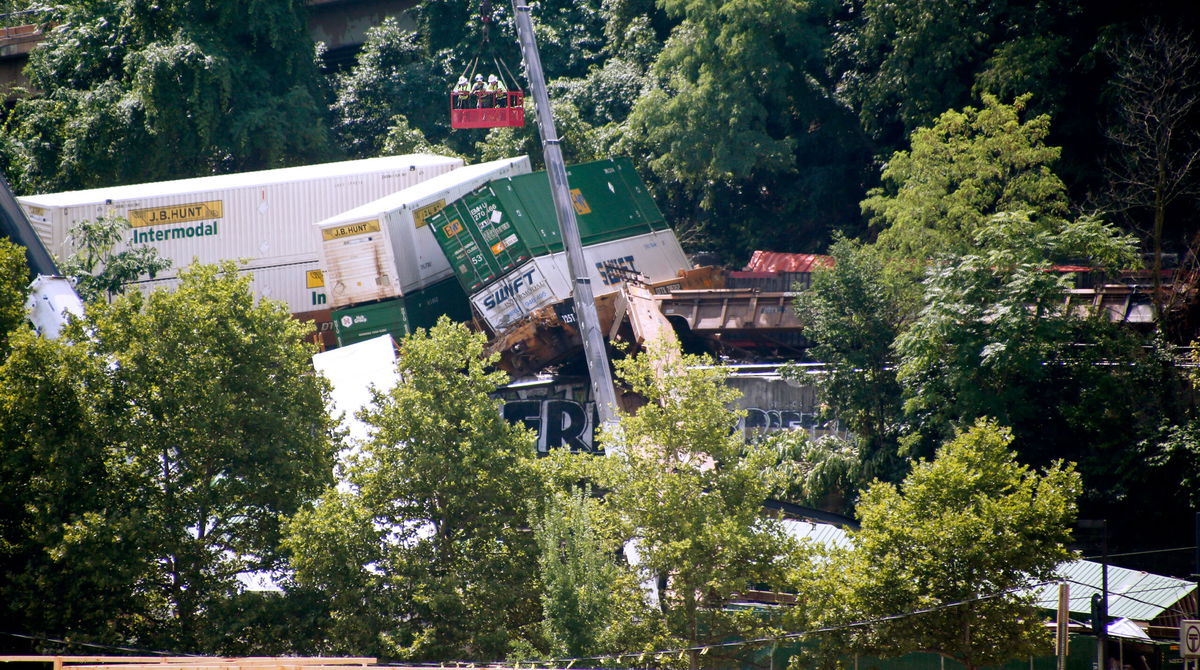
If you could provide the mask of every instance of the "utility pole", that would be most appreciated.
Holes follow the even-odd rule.
[[[533,95],[548,177],[555,208],[567,257],[572,284],[572,295],[599,418],[602,424],[616,423],[616,399],[608,358],[596,308],[591,282],[584,258],[578,225],[570,196],[565,166],[554,122],[543,71],[533,31],[529,8],[524,0],[512,0],[518,36],[524,57],[528,81]]]

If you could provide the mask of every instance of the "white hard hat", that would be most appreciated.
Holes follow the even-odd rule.
[[[460,76],[457,83],[460,84],[464,84],[468,83],[468,79],[464,76]]]
[[[488,80],[488,82],[494,83],[499,81],[498,80],[497,76],[493,74],[494,75],[489,75]]]
[[[473,77],[475,81],[483,81],[483,75],[481,74],[477,74]]]

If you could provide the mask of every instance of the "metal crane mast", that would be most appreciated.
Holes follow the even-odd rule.
[[[574,209],[571,202],[565,166],[554,122],[543,71],[530,17],[530,9],[524,0],[512,0],[517,33],[524,57],[529,85],[533,95],[551,191],[572,278],[572,294],[599,419],[604,424],[616,423],[616,401],[612,375],[595,305],[594,296],[582,248],[582,244]]]

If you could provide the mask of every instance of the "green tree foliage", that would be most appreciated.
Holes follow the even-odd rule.
[[[533,525],[539,553],[539,576],[542,587],[543,626],[550,653],[556,657],[577,657],[622,650],[612,634],[632,621],[636,615],[628,609],[640,595],[632,573],[613,560],[622,547],[608,511],[588,487],[574,487],[563,491],[555,491],[547,498],[541,518]]]
[[[500,59],[515,73],[519,72],[521,56],[511,15],[510,3],[493,2],[493,20],[487,34],[488,44],[483,43],[484,34],[477,0],[446,0],[441,2],[420,4],[415,13],[417,30],[425,42],[428,53],[450,64],[449,72],[457,76],[477,54],[480,58],[479,66],[486,73],[494,68],[493,57]],[[604,0],[542,0],[530,4],[536,37],[540,46],[544,70],[548,79],[584,76],[591,66],[601,61],[605,47],[606,24],[609,14],[603,10]],[[453,83],[449,80],[445,88],[446,92]]]
[[[10,532],[13,559],[3,576],[9,604],[32,632],[114,641],[139,640],[148,646],[215,653],[240,634],[214,614],[243,596],[238,576],[280,570],[281,519],[321,492],[331,479],[333,457],[332,424],[325,410],[325,383],[313,373],[303,326],[290,318],[283,304],[256,300],[232,267],[193,266],[182,273],[178,290],[118,296],[111,304],[92,302],[84,320],[54,343],[25,335],[1,369],[6,407],[0,429],[6,455],[4,481],[24,488],[17,500],[27,501]]]
[[[27,71],[31,86],[43,94],[19,100],[8,125],[22,160],[9,168],[24,191],[49,191],[280,166],[326,158],[329,150],[311,39],[307,36],[302,3],[291,0],[273,0],[246,5],[189,0],[164,4],[100,0],[58,4],[39,18],[47,28],[46,39],[31,53]]]
[[[607,491],[605,501],[635,548],[639,573],[658,582],[658,614],[665,628],[665,636],[657,641],[668,648],[720,641],[731,635],[750,635],[770,624],[771,616],[724,608],[732,595],[756,584],[771,584],[782,590],[788,585],[788,567],[799,558],[798,550],[784,535],[777,521],[763,514],[762,502],[782,485],[774,451],[765,445],[747,442],[736,428],[739,416],[726,407],[738,393],[724,384],[724,372],[714,367],[696,367],[706,359],[678,355],[660,343],[649,352],[617,362],[618,375],[636,393],[649,401],[635,415],[621,415],[620,430],[606,434],[604,444],[611,454],[594,462],[598,485]],[[702,657],[692,652],[691,664],[718,667],[730,660],[718,649]]]
[[[353,69],[335,76],[336,99],[332,107],[337,119],[337,138],[346,151],[355,156],[368,156],[408,147],[436,149],[486,160],[522,153],[541,155],[530,105],[526,127],[515,129],[451,131],[449,121],[449,92],[458,76],[471,73],[472,62],[478,75],[498,74],[505,83],[524,90],[526,83],[519,79],[521,58],[507,3],[494,4],[494,20],[488,29],[486,43],[477,3],[455,0],[449,2],[425,3],[414,9],[415,33],[393,18],[372,29]],[[604,17],[598,0],[586,2],[543,2],[535,7],[534,21],[547,78],[564,77],[574,82],[600,61],[604,43]],[[588,127],[569,119],[558,119],[559,133],[565,137],[574,132],[587,133]],[[604,79],[611,87],[623,84],[621,75]],[[388,133],[405,137],[401,142],[384,140]],[[545,46],[568,43],[572,48],[559,50]],[[502,62],[508,70],[496,67]]]
[[[844,205],[861,192],[870,151],[849,112],[829,97],[821,63],[826,34],[822,27],[826,4],[818,2],[736,2],[721,0],[659,2],[667,15],[679,21],[651,68],[655,83],[647,87],[633,107],[617,150],[631,154],[648,166],[659,180],[658,191],[672,217],[705,243],[734,256],[758,247],[786,251],[811,250],[828,238],[830,229],[857,227],[857,216]],[[774,225],[777,220],[788,220],[788,226]]]
[[[346,72],[334,76],[335,100],[331,107],[336,117],[335,135],[342,148],[353,157],[366,157],[379,155],[389,128],[396,124],[395,117],[399,116],[410,127],[419,131],[428,141],[441,142],[449,133],[448,98],[452,82],[446,69],[429,58],[416,33],[406,28],[394,17],[388,17],[381,24],[370,29],[354,66]]]
[[[148,561],[136,536],[110,537],[108,541],[86,542],[72,531],[82,523],[100,524],[100,512],[132,492],[117,489],[108,470],[112,456],[102,429],[109,404],[96,398],[96,389],[103,385],[103,361],[65,340],[45,340],[26,328],[9,333],[10,354],[0,365],[0,500],[0,593],[4,619],[14,625],[10,632],[115,644],[147,635],[148,610],[156,599],[144,589],[139,567]]]
[[[601,7],[604,17],[604,26],[608,55],[635,63],[643,70],[651,65],[678,20],[667,15],[655,0],[604,0]]]
[[[615,58],[609,60],[602,66],[593,67],[584,78],[560,78],[550,83],[549,93],[552,100],[567,102],[577,109],[581,118],[591,126],[602,126],[609,123],[619,123],[628,117],[633,105],[649,81],[645,68],[630,60]]]
[[[805,81],[804,58],[816,58],[819,40],[806,3],[795,1],[779,3],[742,3],[717,1],[663,1],[666,12],[682,18],[654,64],[654,73],[665,81],[639,101],[632,122],[645,130],[649,143],[664,150],[653,163],[655,170],[690,184],[713,178],[745,178],[757,170],[780,171],[793,167],[793,142],[786,131],[792,126],[788,97],[810,88]],[[730,129],[729,119],[744,120]]]
[[[991,416],[1011,426],[1020,439],[1024,457],[1038,463],[1065,456],[1082,460],[1119,434],[1127,437],[1138,423],[1127,419],[1110,424],[1105,394],[1149,382],[1158,374],[1154,360],[1145,357],[1139,338],[1111,323],[1104,314],[1067,308],[1064,296],[1071,283],[1069,275],[1047,271],[1053,265],[1072,258],[1101,268],[1126,266],[1134,258],[1135,242],[1104,223],[1088,217],[1062,224],[1056,231],[1039,230],[1022,214],[998,214],[976,237],[979,253],[953,257],[931,267],[926,278],[924,303],[913,324],[898,337],[895,344],[906,407],[915,431],[908,439],[923,454],[931,442],[945,438],[953,426],[963,426],[982,416]],[[1092,440],[1080,440],[1079,432],[1090,435]]]
[[[895,152],[882,172],[884,186],[873,190],[861,206],[879,232],[877,244],[885,253],[916,263],[943,253],[969,253],[976,233],[989,216],[1001,212],[1030,211],[1031,224],[1046,230],[1067,213],[1067,193],[1061,180],[1050,170],[1061,150],[1044,145],[1051,121],[1045,114],[1025,121],[1020,120],[1029,98],[1023,95],[1009,106],[990,96],[984,96],[984,106],[941,113],[933,126],[916,130],[911,137],[911,150]]]
[[[765,442],[777,453],[779,460],[778,467],[788,485],[777,495],[779,499],[850,516],[858,490],[868,478],[863,474],[870,469],[871,464],[864,464],[863,451],[860,441],[843,439],[834,435],[826,435],[813,439],[805,429],[792,429],[777,432],[766,437]]]
[[[83,300],[109,299],[113,296],[123,292],[125,284],[144,275],[152,277],[171,266],[171,261],[160,256],[157,248],[150,246],[132,247],[113,254],[113,248],[119,243],[124,232],[130,228],[129,220],[116,216],[100,216],[93,220],[84,220],[74,224],[67,235],[76,250],[71,256],[59,263],[61,274],[75,279],[75,288]]]
[[[899,386],[896,377],[891,345],[909,317],[894,285],[888,282],[884,262],[873,249],[843,238],[836,241],[829,250],[834,262],[833,267],[815,271],[810,289],[799,294],[795,302],[796,310],[804,325],[806,337],[813,342],[808,356],[825,364],[825,373],[818,378],[822,404],[856,436],[866,482],[877,477],[894,482],[904,471],[896,456],[897,440],[903,428]],[[787,369],[785,373],[796,379],[802,372]]]
[[[539,481],[533,468],[534,444],[526,430],[505,423],[491,394],[506,375],[488,370],[495,357],[483,356],[484,338],[445,318],[427,333],[422,330],[401,342],[398,369],[401,380],[390,392],[375,392],[374,404],[360,415],[374,429],[370,439],[348,457],[344,475],[348,487],[330,489],[316,506],[297,515],[290,523],[289,546],[298,583],[325,591],[333,620],[326,646],[344,653],[369,653],[415,660],[502,659],[522,628],[537,621],[541,610],[535,585],[537,545],[527,527],[528,501],[539,499]]]
[[[964,2],[925,0],[897,3],[884,0],[856,0],[835,26],[838,38],[832,51],[834,64],[840,75],[839,91],[859,113],[863,128],[886,147],[897,147],[910,132],[929,123],[946,110],[968,105],[973,91],[1010,97],[1033,91],[1051,96],[1071,61],[1064,62],[1063,36],[1078,28],[1079,3],[1069,0],[1036,0],[1032,2],[1011,2],[1007,0],[969,0]]]
[[[930,610],[926,613],[901,617],[850,632],[850,641],[857,649],[890,657],[914,651],[936,652],[961,663],[969,670],[1048,652],[1049,632],[1028,596],[1016,592],[1052,578],[1058,564],[1072,556],[1066,547],[1076,512],[1079,477],[1069,465],[1056,464],[1040,473],[1018,463],[1011,447],[1012,434],[992,420],[980,420],[939,448],[933,460],[919,463],[899,486],[879,482],[869,487],[858,507],[862,528],[851,535],[853,548],[831,563],[832,578],[840,582],[843,610],[853,621]]]
[[[9,349],[7,340],[11,333],[16,330],[25,319],[26,286],[29,281],[29,270],[26,262],[24,249],[5,239],[0,239],[0,362],[2,362]]]
[[[516,155],[528,155],[535,169],[544,169],[544,162],[541,133],[535,122],[533,102],[526,98],[526,125],[518,128],[506,127],[491,129],[476,148],[481,161],[498,160]],[[604,140],[598,131],[581,118],[579,111],[572,104],[565,103],[553,103],[555,126],[559,139],[564,162],[571,164],[592,161],[606,157],[602,147]]]
[[[405,117],[398,115],[392,118],[391,125],[382,141],[380,153],[384,155],[395,155],[419,153],[430,153],[439,155],[465,158],[452,149],[444,145],[433,145],[421,131],[411,126]],[[511,153],[504,156],[511,157]]]

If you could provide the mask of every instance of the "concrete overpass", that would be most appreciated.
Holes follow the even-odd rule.
[[[326,60],[335,66],[348,65],[364,41],[368,29],[380,23],[387,16],[396,16],[416,28],[405,12],[418,4],[419,0],[308,0],[308,30],[314,41],[324,42],[326,46]],[[44,38],[42,32],[34,25],[17,26],[0,28],[0,89],[9,97],[12,87],[29,85],[23,73],[29,52]]]

